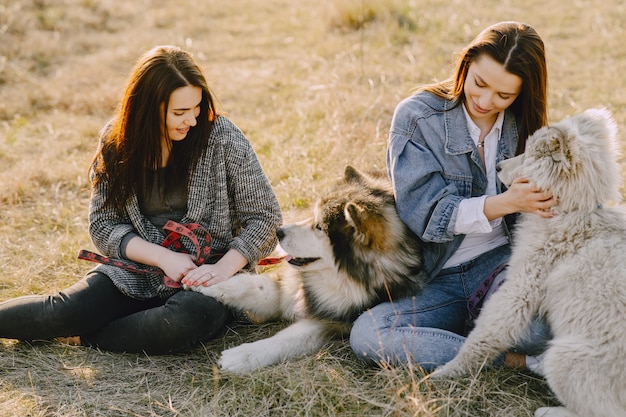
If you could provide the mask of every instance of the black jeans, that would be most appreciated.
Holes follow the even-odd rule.
[[[214,299],[192,291],[180,291],[166,300],[159,299],[139,300],[128,297],[121,293],[107,276],[98,272],[92,272],[72,286],[56,294],[47,296],[24,296],[0,303],[0,337],[30,341],[51,339],[57,337],[80,336],[83,344],[110,351],[123,352],[144,352],[152,354],[163,354],[183,351],[215,337],[222,329],[231,316],[227,309]]]

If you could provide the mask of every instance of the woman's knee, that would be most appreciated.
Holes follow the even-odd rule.
[[[380,325],[380,319],[375,315],[376,311],[367,310],[358,317],[353,324],[350,334],[350,345],[357,357],[368,363],[373,364],[380,359],[378,353],[380,349],[381,340],[384,340],[386,329]]]
[[[168,299],[164,306],[167,312],[166,316],[168,321],[179,329],[184,329],[188,332],[198,335],[200,341],[208,340],[214,337],[217,332],[221,331],[226,322],[231,318],[231,315],[226,307],[213,298],[193,291],[181,291]]]

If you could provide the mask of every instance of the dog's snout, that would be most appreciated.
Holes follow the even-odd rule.
[[[278,239],[283,239],[285,237],[285,233],[283,228],[281,227],[279,227],[276,232],[276,235]]]
[[[498,163],[495,168],[496,170],[496,172],[500,172],[502,168],[501,167],[500,163]]]

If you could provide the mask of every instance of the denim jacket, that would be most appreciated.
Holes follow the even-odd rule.
[[[468,130],[466,117],[461,106],[427,92],[419,92],[401,102],[395,110],[390,131],[387,153],[387,165],[393,185],[399,216],[417,235],[424,243],[424,265],[430,279],[434,278],[462,242],[464,235],[453,235],[459,203],[464,199],[484,195],[487,187],[487,179],[482,161]],[[506,110],[495,163],[514,156],[518,139],[517,124],[513,113]],[[516,215],[505,217],[505,229],[509,232]],[[498,181],[498,193],[504,192],[504,186]]]

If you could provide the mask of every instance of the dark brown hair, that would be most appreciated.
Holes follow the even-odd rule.
[[[103,143],[94,158],[93,169],[93,186],[105,181],[108,187],[107,202],[122,213],[127,202],[134,192],[139,195],[150,190],[156,181],[166,189],[171,186],[180,186],[180,181],[188,182],[189,174],[205,150],[213,123],[216,117],[215,100],[208,86],[203,72],[189,53],[175,46],[157,46],[140,57],[130,75],[123,96],[112,121],[103,136]],[[187,86],[200,87],[203,93],[196,126],[192,127],[183,141],[173,142],[167,136],[165,113],[173,90]],[[166,175],[160,180],[156,172],[162,163],[162,137],[166,140],[171,149]]]
[[[522,84],[520,93],[510,108],[515,115],[519,125],[519,138],[516,154],[524,153],[526,138],[541,127],[547,124],[547,68],[543,41],[534,29],[527,24],[516,22],[501,22],[484,29],[460,54],[453,77],[440,83],[425,86],[421,88],[443,98],[456,101],[456,107],[465,101],[464,86],[469,66],[479,57],[486,54],[502,65],[506,71],[521,78]]]

